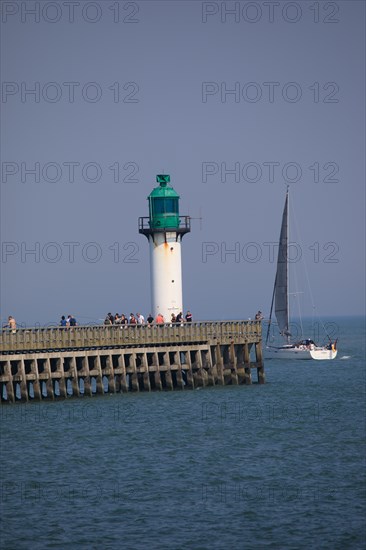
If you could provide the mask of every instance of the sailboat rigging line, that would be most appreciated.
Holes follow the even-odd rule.
[[[287,331],[287,341],[289,344],[290,340],[289,325],[290,320],[289,305],[289,290],[288,286],[289,276],[289,260],[288,256],[289,250],[289,213],[290,209],[289,192],[289,185],[287,185],[286,202],[286,225],[287,223],[286,232],[286,266],[287,272],[286,277],[287,277],[286,281],[287,289],[287,328],[285,332],[284,330],[285,335]]]
[[[305,260],[304,255],[302,255],[302,261],[304,268],[305,276],[312,307],[312,325],[314,325],[314,317],[315,315],[321,324],[325,334],[328,338],[330,342],[332,341],[326,330],[324,322],[316,311],[316,307],[314,302],[314,298],[311,287],[309,274],[306,261]],[[292,210],[292,218],[294,222],[295,230],[298,236],[300,242],[303,242],[300,233],[297,223],[297,220],[295,216],[294,210]],[[300,321],[301,323],[301,316]]]
[[[302,339],[304,336],[304,331],[302,317],[301,312],[300,301],[298,300],[297,299],[298,318],[299,316],[300,326],[300,338]],[[291,217],[293,221],[294,219],[295,233],[295,238],[299,235],[297,225],[296,223],[294,210],[292,207],[292,202],[290,207],[290,204],[289,207],[289,215],[288,213],[289,219],[291,214]],[[292,270],[292,272],[293,278],[295,282],[295,288],[297,289],[299,288],[299,284],[297,271],[294,266]],[[303,293],[299,291],[295,291],[297,292],[292,292],[288,294],[290,295],[294,295],[297,297],[298,294]],[[290,214],[290,209],[291,209],[291,213]]]
[[[314,298],[313,295],[310,284],[310,280],[306,262],[303,253],[302,256],[304,268],[307,284],[313,310],[315,310]],[[292,210],[292,217],[294,224],[296,233],[297,233],[299,240],[299,242],[303,243],[300,232],[298,226],[297,221],[294,210]]]
[[[277,275],[276,273],[275,281],[274,285],[272,298],[270,312],[269,321],[267,330],[266,341],[266,346],[268,343],[269,337],[271,324],[272,314],[274,301],[276,284],[277,279]]]

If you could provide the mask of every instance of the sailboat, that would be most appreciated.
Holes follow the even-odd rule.
[[[311,339],[303,339],[291,344],[290,324],[289,317],[289,262],[288,258],[289,240],[288,236],[289,230],[289,190],[287,189],[286,197],[282,219],[277,262],[277,268],[272,299],[266,342],[266,358],[271,359],[301,359],[329,360],[334,359],[337,355],[337,341],[333,342],[330,340],[329,345],[323,346],[319,346]],[[275,314],[281,336],[285,339],[285,343],[280,346],[276,346],[268,344],[271,325],[273,306],[275,310]]]

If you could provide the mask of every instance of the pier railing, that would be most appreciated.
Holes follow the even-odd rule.
[[[109,348],[112,347],[128,347],[198,343],[204,343],[208,342],[224,344],[231,343],[256,343],[261,341],[261,321],[223,321],[217,322],[203,321],[194,323],[174,324],[133,326],[112,325],[45,328],[35,328],[17,329],[15,333],[10,330],[3,330],[0,335],[0,353],[49,351],[54,350]]]

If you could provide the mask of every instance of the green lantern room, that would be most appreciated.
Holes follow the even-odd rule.
[[[179,213],[179,195],[170,185],[170,176],[161,174],[156,176],[156,182],[160,185],[153,189],[148,197],[149,205],[149,217],[139,218],[139,232],[147,235],[159,232],[176,232],[181,235],[190,231],[190,218],[187,216],[181,217]]]
[[[151,229],[179,228],[179,196],[173,188],[167,185],[170,183],[170,175],[157,175],[156,180],[160,185],[152,190],[148,198],[149,202],[149,209],[150,225]]]

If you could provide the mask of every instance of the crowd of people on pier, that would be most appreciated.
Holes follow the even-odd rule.
[[[192,315],[189,309],[184,317],[182,312],[176,315],[172,312],[170,320],[166,321],[161,313],[158,313],[155,318],[150,312],[146,319],[141,313],[130,313],[129,317],[122,313],[123,314],[116,313],[114,316],[110,311],[104,319],[104,325],[121,325],[121,327],[125,327],[130,326],[137,327],[146,325],[147,326],[170,324],[175,324],[192,323]]]
[[[165,320],[163,315],[159,312],[154,319],[150,312],[146,319],[141,313],[130,313],[129,317],[122,313],[123,314],[116,313],[114,316],[110,311],[106,316],[104,320],[104,325],[118,325],[127,328],[128,326],[133,327],[146,326],[150,327],[154,325],[161,326],[165,324],[170,324],[181,325],[185,323],[191,323],[193,319],[190,311],[188,310],[185,316],[180,311],[176,316],[173,312],[169,320]],[[62,315],[59,324],[60,327],[72,327],[79,326],[74,315],[69,314],[68,316]],[[16,332],[17,326],[15,318],[13,316],[9,315],[7,324],[2,327],[5,330],[9,330],[14,333]],[[255,320],[263,321],[264,317],[260,310],[255,316]]]
[[[122,313],[122,314],[117,313],[114,315],[109,312],[104,320],[104,325],[118,325],[122,327],[135,326],[148,326],[170,324],[175,324],[192,323],[192,315],[189,309],[184,317],[182,311],[177,315],[172,313],[169,321],[165,320],[163,315],[159,313],[154,319],[151,313],[147,316],[147,320],[141,313],[132,313],[128,316]],[[62,315],[58,324],[61,327],[75,327],[79,325],[74,315],[69,314],[68,316]],[[9,315],[7,324],[3,325],[3,330],[9,330],[14,333],[16,332],[17,326],[15,318],[13,316]]]

